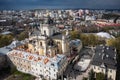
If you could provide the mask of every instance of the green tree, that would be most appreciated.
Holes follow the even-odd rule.
[[[89,73],[89,80],[94,80],[95,76],[95,74],[93,70],[92,69]]]
[[[3,47],[8,45],[12,42],[13,38],[13,36],[9,35],[0,35],[0,47]]]
[[[83,80],[88,80],[88,78],[84,77],[83,76]]]
[[[22,32],[17,36],[17,38],[19,41],[24,40],[24,39],[29,37],[28,32],[26,31]]]
[[[102,73],[96,73],[96,80],[105,80],[105,75]]]
[[[91,34],[88,36],[89,44],[89,45],[94,46],[96,45],[97,41],[97,39],[95,35]]]
[[[107,40],[106,44],[109,46],[115,46],[116,42],[116,40],[114,39],[111,39]]]
[[[79,39],[80,37],[80,33],[77,31],[72,31],[70,32],[71,36],[71,39]]]
[[[80,34],[80,38],[83,43],[84,46],[88,46],[88,42],[89,42],[88,36],[84,34]]]
[[[92,34],[80,34],[80,38],[82,41],[84,46],[95,46],[100,44],[104,44],[104,41],[100,41],[97,36],[96,36]]]
[[[120,51],[120,37],[119,37],[115,39],[111,39],[107,40],[107,44],[108,46],[112,46],[116,48],[119,53]]]
[[[70,36],[71,34],[71,39],[80,39],[82,42],[84,47],[85,46],[95,46],[101,44],[105,44],[105,41],[99,40],[100,39],[96,36],[92,34],[83,34],[78,31],[71,31]]]

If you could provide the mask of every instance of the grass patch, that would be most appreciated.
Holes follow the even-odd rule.
[[[14,72],[12,72],[11,76],[10,76],[5,80],[35,80],[35,76],[33,76],[29,74],[23,73],[19,71],[14,69]]]

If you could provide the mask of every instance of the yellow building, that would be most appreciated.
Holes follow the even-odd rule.
[[[35,30],[31,33],[30,33],[29,37],[28,50],[32,53],[38,53],[40,55],[44,55],[52,57],[57,54],[65,54],[69,53],[69,42],[67,36],[68,36],[68,32],[66,32],[66,35],[61,34],[63,33],[58,32],[58,30],[56,26],[55,26],[53,21],[52,19],[48,19],[48,21],[44,21],[46,22],[44,24],[40,24],[40,26],[39,30]]]

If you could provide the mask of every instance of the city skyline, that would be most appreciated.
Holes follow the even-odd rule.
[[[82,8],[97,9],[120,9],[119,4],[120,6],[120,0],[102,0],[96,1],[98,0],[18,0],[20,1],[16,0],[0,0],[0,10],[4,10],[19,9],[60,9],[73,8],[71,9],[76,8]]]

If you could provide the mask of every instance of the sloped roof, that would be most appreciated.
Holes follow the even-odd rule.
[[[95,54],[93,58],[92,64],[97,66],[101,66],[103,64],[107,66],[108,68],[112,69],[116,69],[116,53],[115,48],[108,46],[97,46],[95,50]]]
[[[95,35],[102,37],[110,39],[108,38],[114,38],[108,33],[104,32],[100,32]]]

